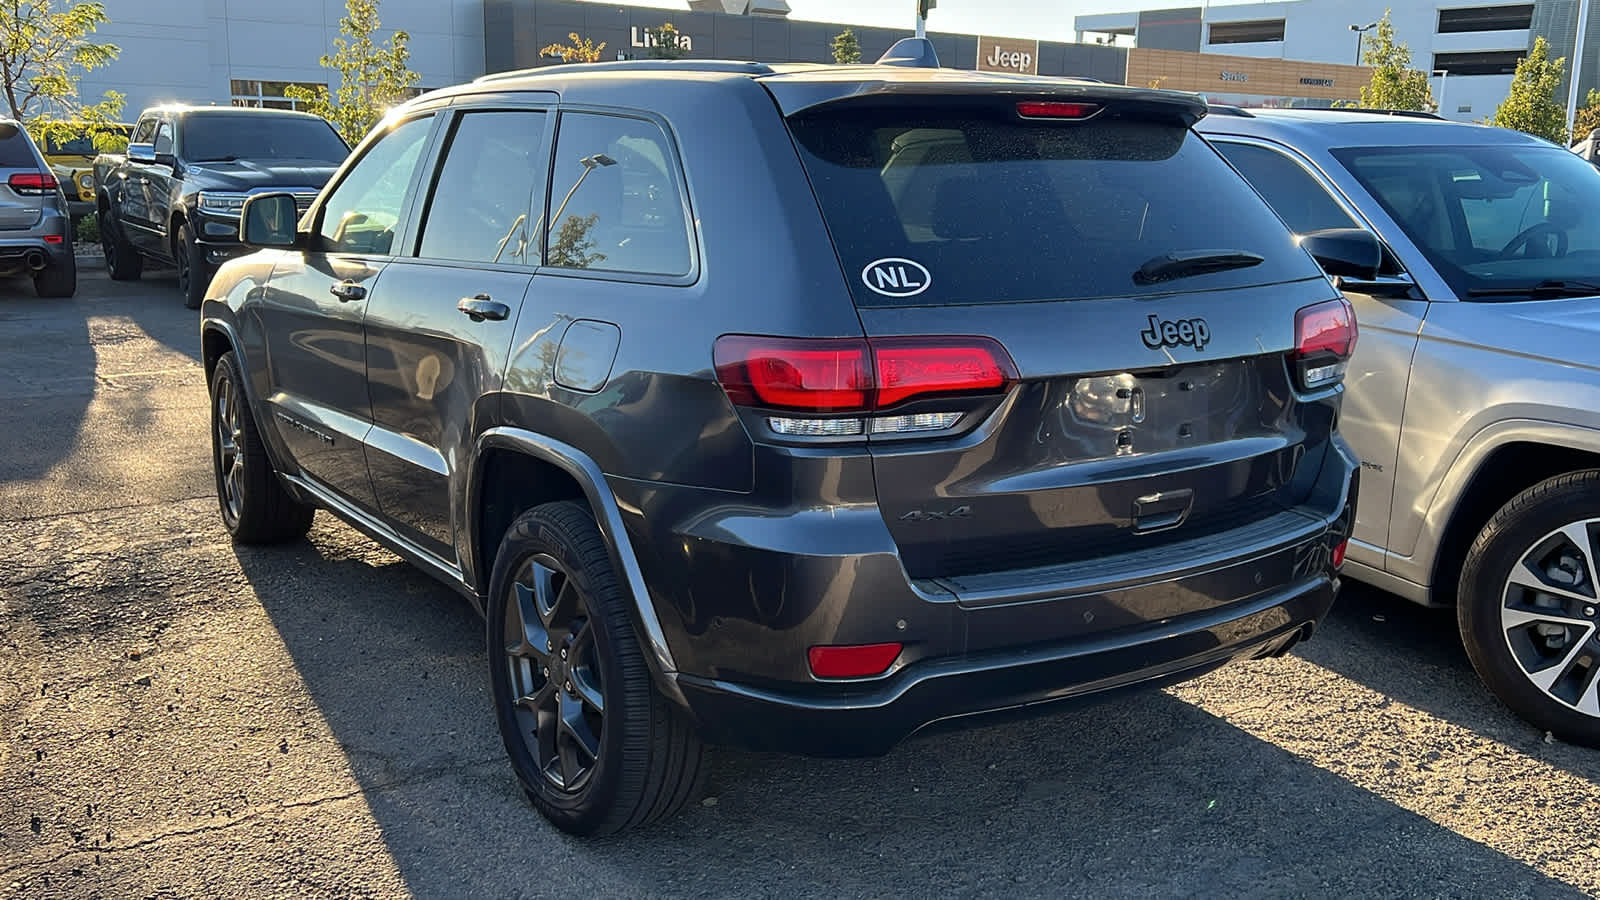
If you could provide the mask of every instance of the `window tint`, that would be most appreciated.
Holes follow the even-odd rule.
[[[306,160],[330,164],[342,162],[348,154],[348,148],[329,124],[320,118],[210,111],[186,116],[182,136],[186,158],[195,162],[216,161],[282,159]]]
[[[547,266],[659,275],[685,275],[691,270],[692,259],[683,210],[683,197],[665,133],[648,120],[601,115],[568,113],[562,116],[550,193],[549,233],[546,260]]]
[[[386,255],[390,253],[402,210],[429,137],[432,121],[430,115],[400,123],[370,146],[330,195],[323,209],[319,231],[322,249],[326,251]]]
[[[822,109],[790,120],[827,224],[859,306],[936,305],[1109,297],[1219,289],[1318,277],[1318,272],[1270,210],[1202,139],[1180,125],[1118,117],[1073,124],[1018,122],[1013,107],[947,111],[875,106],[852,109]],[[1261,264],[1169,282],[1141,283],[1134,275],[1143,266],[1172,253],[1241,251],[1264,257]],[[865,272],[876,263],[909,260],[927,270],[932,280],[917,291],[886,291],[865,282]]]
[[[173,135],[171,126],[164,122],[158,127],[154,141],[155,152],[169,154],[173,152]]]
[[[1268,202],[1291,229],[1298,234],[1329,228],[1357,227],[1356,223],[1313,176],[1291,158],[1275,150],[1246,144],[1219,141],[1214,145],[1245,177]]]
[[[36,169],[38,164],[28,144],[29,138],[19,126],[7,123],[0,123],[0,168],[17,168]]]
[[[435,184],[424,221],[420,256],[428,258],[490,262],[523,262],[525,248],[538,246],[531,238],[536,223],[528,220],[534,204],[543,200],[546,113],[534,111],[467,112],[457,122]]]

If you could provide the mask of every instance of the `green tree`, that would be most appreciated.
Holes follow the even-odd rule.
[[[0,0],[0,88],[8,115],[24,123],[37,139],[48,135],[75,138],[82,129],[72,123],[83,123],[98,145],[106,146],[114,142],[114,133],[105,128],[118,118],[125,102],[122,94],[109,90],[99,102],[86,104],[79,99],[78,84],[81,74],[105,67],[116,59],[121,49],[112,43],[97,43],[92,39],[99,26],[110,20],[100,2],[67,2],[58,9],[54,0]]]
[[[668,21],[660,26],[646,29],[647,39],[647,56],[656,59],[680,59],[688,55],[688,50],[684,47],[685,37]]]
[[[409,33],[398,29],[387,42],[380,44],[373,38],[381,26],[378,14],[379,0],[347,0],[347,14],[340,22],[341,37],[334,39],[334,54],[321,56],[320,66],[339,72],[341,82],[336,94],[320,84],[315,90],[290,86],[285,92],[286,96],[303,102],[303,108],[330,121],[347,142],[353,145],[378,123],[389,108],[413,96],[419,76],[409,69]]]
[[[1361,87],[1358,106],[1366,108],[1423,111],[1433,111],[1438,107],[1432,96],[1427,73],[1411,68],[1411,52],[1405,42],[1397,42],[1390,19],[1390,10],[1386,10],[1379,22],[1374,35],[1366,41],[1362,58],[1363,64],[1374,69],[1368,85]]]
[[[1547,41],[1539,36],[1528,55],[1519,62],[1507,97],[1497,109],[1489,124],[1525,132],[1563,145],[1567,143],[1566,106],[1557,98],[1565,67],[1565,58],[1549,59]]]
[[[1575,141],[1586,139],[1594,131],[1600,128],[1600,90],[1591,89],[1588,93],[1583,104],[1577,112],[1574,123],[1574,131],[1570,138]]]
[[[596,242],[589,234],[599,218],[597,213],[586,216],[568,215],[557,230],[555,238],[548,246],[548,265],[565,268],[582,269],[588,268],[606,259],[606,253],[592,252]]]
[[[852,29],[847,28],[834,38],[831,44],[831,50],[835,64],[859,64],[861,60],[861,51],[859,41]]]
[[[540,56],[559,56],[566,63],[590,63],[599,61],[606,45],[604,41],[596,45],[590,39],[582,38],[575,32],[570,32],[569,36],[570,44],[554,43],[540,50]]]

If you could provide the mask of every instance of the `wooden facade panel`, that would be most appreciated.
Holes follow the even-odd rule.
[[[1136,48],[1128,50],[1127,84],[1146,87],[1159,80],[1159,87],[1208,94],[1234,94],[1276,98],[1284,97],[1323,100],[1356,100],[1360,89],[1370,81],[1372,69],[1358,66],[1290,60]]]

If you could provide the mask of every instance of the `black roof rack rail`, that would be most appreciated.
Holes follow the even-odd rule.
[[[682,59],[678,60],[647,59],[610,61],[590,63],[566,63],[487,74],[474,79],[474,84],[548,75],[584,72],[675,71],[738,74],[761,76],[773,74],[774,70],[765,63],[727,60]]]
[[[1208,114],[1215,115],[1223,115],[1239,117],[1255,117],[1254,114],[1243,108],[1231,105],[1215,104],[1208,104]]]
[[[1420,111],[1377,108],[1343,107],[1293,107],[1298,112],[1360,113],[1424,119],[1446,121],[1443,117],[1435,113]]]

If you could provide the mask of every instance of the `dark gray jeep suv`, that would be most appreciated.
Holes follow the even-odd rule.
[[[1376,266],[1377,246],[1335,234],[1300,247],[1260,199],[1190,127],[1206,110],[1195,96],[1077,82],[907,68],[642,61],[513,72],[420,98],[395,111],[353,154],[302,218],[288,195],[253,196],[243,209],[245,242],[262,250],[222,267],[203,306],[204,357],[212,388],[216,477],[225,525],[243,543],[292,539],[306,533],[314,505],[331,511],[457,589],[485,613],[494,706],[514,769],[539,810],[564,830],[598,834],[662,818],[691,797],[702,773],[703,741],[818,754],[874,754],[934,721],[1196,675],[1233,659],[1277,654],[1308,635],[1333,602],[1355,491],[1356,460],[1335,433],[1344,363],[1357,337],[1349,308],[1317,266]]]

